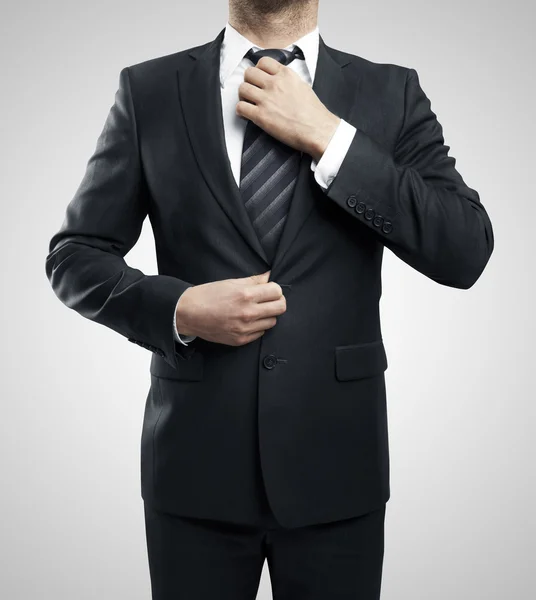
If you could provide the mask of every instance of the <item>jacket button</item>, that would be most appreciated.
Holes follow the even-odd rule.
[[[275,355],[271,354],[266,356],[263,359],[263,364],[265,368],[269,369],[273,369],[277,363],[277,359]]]
[[[375,215],[375,211],[374,210],[369,208],[369,209],[366,210],[364,215],[365,219],[370,221],[371,220],[373,219]]]
[[[373,225],[377,227],[380,227],[382,224],[384,219],[383,218],[381,215],[376,215],[373,220]]]
[[[347,205],[352,208],[355,207],[357,203],[357,199],[355,195],[350,195],[347,200]]]
[[[355,211],[359,214],[365,213],[366,205],[362,202],[361,201],[357,203],[355,207]]]
[[[387,234],[391,232],[392,230],[392,223],[389,221],[385,221],[382,228],[382,231]]]

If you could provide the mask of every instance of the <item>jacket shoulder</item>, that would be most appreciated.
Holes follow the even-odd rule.
[[[410,67],[392,62],[380,62],[374,61],[365,57],[338,49],[330,48],[330,50],[335,56],[339,63],[350,63],[348,66],[352,72],[364,76],[368,82],[386,85],[404,85],[409,72],[414,69]]]
[[[186,48],[175,52],[146,59],[138,62],[129,64],[121,69],[121,74],[127,72],[130,87],[132,92],[134,105],[139,116],[143,115],[144,109],[159,104],[162,98],[170,97],[174,92],[174,86],[176,86],[176,72],[184,68],[195,59],[188,55],[193,50],[202,49],[207,46],[210,42],[203,44]]]
[[[130,76],[138,81],[142,81],[151,80],[171,71],[179,68],[193,59],[188,54],[195,50],[202,50],[211,43],[209,42],[195,46],[192,46],[175,52],[150,58],[142,61],[125,66],[124,69],[129,71]]]
[[[377,62],[351,53],[349,56],[352,63],[359,71],[366,74],[369,78],[380,81],[393,82],[405,81],[411,68],[407,66],[388,62]]]

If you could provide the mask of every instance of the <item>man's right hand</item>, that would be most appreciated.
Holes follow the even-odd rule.
[[[273,281],[269,282],[270,270],[262,274],[241,278],[221,280],[193,286],[186,289],[181,295],[177,305],[176,314],[177,329],[181,334],[198,336],[206,340],[233,346],[244,345],[262,336],[266,330],[274,326],[277,321],[276,317],[286,311],[286,301],[280,285]]]

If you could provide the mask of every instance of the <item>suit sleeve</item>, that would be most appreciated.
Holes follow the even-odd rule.
[[[437,283],[456,288],[468,289],[478,280],[494,250],[494,238],[491,221],[476,191],[468,187],[455,167],[456,159],[447,155],[450,147],[445,145],[442,128],[431,108],[431,104],[420,85],[418,74],[414,69],[408,69],[405,85],[405,99],[404,114],[394,151],[390,153],[364,132],[358,129],[335,179],[324,193],[349,214],[378,235],[385,246],[405,262]]]
[[[46,274],[57,297],[67,306],[85,317],[117,332],[133,342],[161,356],[173,367],[188,355],[186,347],[175,341],[171,324],[171,318],[179,297],[192,284],[172,276],[160,275],[145,275],[142,271],[126,264],[124,257],[138,240],[144,219],[148,213],[148,192],[143,175],[137,139],[137,131],[127,66],[119,74],[119,86],[93,154],[88,161],[84,176],[74,196],[67,207],[63,224],[50,240],[46,262]]]

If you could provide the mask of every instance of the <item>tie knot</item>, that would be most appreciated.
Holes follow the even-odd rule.
[[[282,64],[287,65],[291,63],[295,58],[304,60],[305,58],[301,49],[296,45],[292,51],[285,49],[263,49],[255,51],[251,48],[246,54],[245,57],[251,60],[255,66],[262,56],[269,56]]]

